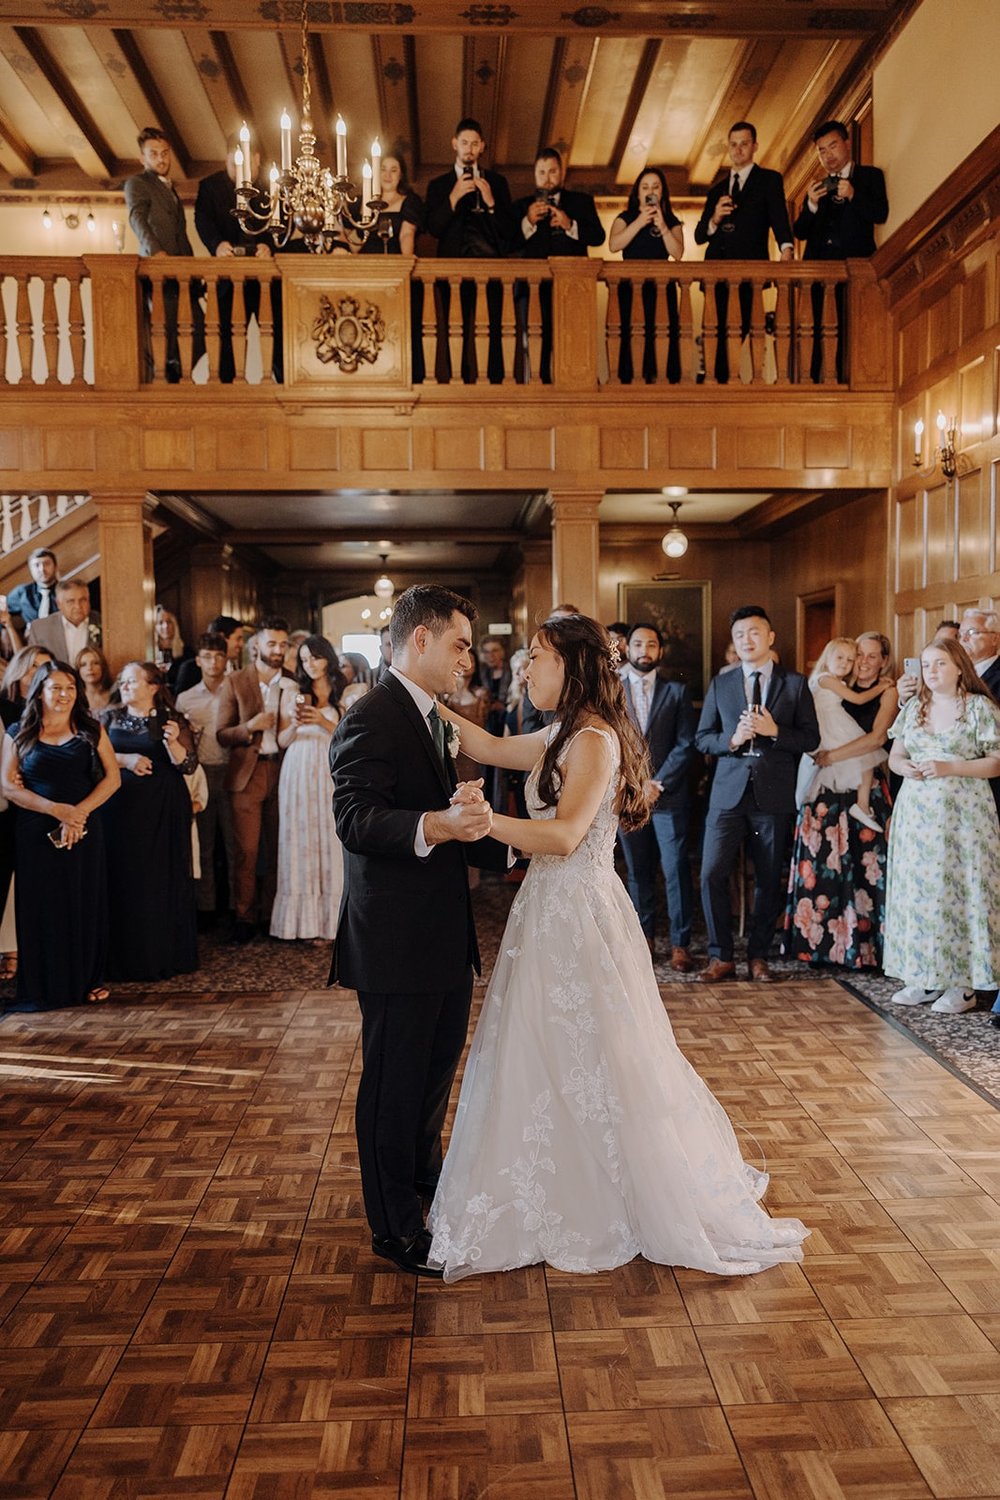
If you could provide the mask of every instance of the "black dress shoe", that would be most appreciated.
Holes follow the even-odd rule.
[[[240,945],[246,945],[253,941],[256,935],[256,929],[254,924],[244,921],[237,921],[234,926],[231,939],[233,943]]]
[[[991,1013],[988,1019],[988,1024],[992,1027],[1000,1029],[1000,1013]]]
[[[409,1237],[372,1237],[372,1249],[375,1254],[392,1262],[407,1273],[443,1279],[443,1268],[429,1265],[427,1259],[432,1240],[431,1233],[424,1228]]]

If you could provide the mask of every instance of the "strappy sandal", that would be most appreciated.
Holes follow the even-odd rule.
[[[87,1003],[101,1003],[110,999],[111,993],[108,988],[101,986],[97,986],[88,992],[86,997]]]
[[[18,963],[18,956],[16,952],[14,953],[5,953],[0,956],[0,982],[5,982],[10,981],[16,978]]]

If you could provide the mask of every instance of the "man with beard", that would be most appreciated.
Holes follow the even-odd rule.
[[[250,943],[258,924],[267,932],[276,886],[278,815],[278,786],[281,756],[277,734],[283,694],[296,695],[297,683],[283,674],[283,662],[288,643],[288,621],[274,616],[262,622],[252,643],[252,664],[225,677],[219,692],[216,735],[219,745],[230,752],[226,784],[231,797],[235,866],[235,915],[234,942]],[[257,877],[259,853],[263,853],[259,898]],[[292,709],[288,704],[285,717],[291,717]]]
[[[656,674],[662,655],[662,641],[655,626],[645,621],[632,627],[628,640],[628,666],[622,675],[628,712],[648,745],[653,774],[645,784],[645,796],[652,813],[649,822],[636,832],[618,834],[627,868],[629,892],[652,955],[654,951],[657,863],[662,867],[671,932],[671,968],[680,973],[690,972],[693,964],[689,953],[692,913],[692,884],[687,845],[690,804],[688,781],[697,717],[686,685],[664,681]]]

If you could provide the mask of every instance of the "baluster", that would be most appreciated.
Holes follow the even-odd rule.
[[[257,316],[260,339],[262,370],[261,379],[265,384],[274,381],[273,364],[275,331],[272,319],[272,312],[270,296],[270,283],[262,279],[260,283],[260,298]],[[245,302],[245,282],[244,285],[244,304]]]
[[[72,375],[69,383],[73,388],[85,385],[84,368],[85,346],[84,342],[85,328],[82,295],[81,274],[75,270],[69,278],[68,338],[72,368]]]
[[[463,316],[461,302],[461,292],[462,280],[460,276],[449,277],[450,297],[449,320],[449,344],[451,380],[461,382],[463,337]]]
[[[187,273],[177,278],[178,295],[177,334],[179,348],[180,368],[182,379],[190,380],[193,372],[193,342],[194,314],[192,306],[192,293],[194,289],[194,278]]]
[[[205,278],[206,296],[205,323],[205,336],[208,365],[208,384],[215,385],[219,383],[220,356],[220,331],[218,301],[219,281],[214,275]]]
[[[618,272],[608,267],[605,276],[607,291],[607,302],[605,324],[605,338],[608,368],[608,383],[612,386],[620,385],[619,364],[622,334],[619,297],[620,276]]]
[[[6,370],[7,366],[8,338],[6,304],[3,294],[7,279],[0,274],[0,386],[8,384]]]
[[[836,282],[825,279],[822,284],[823,300],[822,325],[822,362],[823,374],[822,383],[827,386],[834,386],[838,384],[837,375],[836,348],[837,341]]]
[[[164,285],[162,277],[154,276],[151,280],[150,334],[153,364],[152,381],[158,384],[164,382],[166,378],[167,339],[166,335]]]
[[[692,300],[692,282],[673,282],[676,289],[677,305],[677,341],[678,345],[677,362],[679,369],[679,381],[686,384],[692,382],[697,372],[696,348],[694,344],[694,316]]]
[[[58,316],[55,299],[55,274],[49,273],[41,276],[42,292],[41,322],[42,340],[46,368],[42,384],[53,385],[58,384],[58,367],[59,337]]]
[[[502,385],[509,386],[515,383],[518,355],[517,351],[518,333],[517,325],[518,319],[517,292],[521,293],[522,304],[528,295],[528,286],[526,282],[505,279],[500,282],[502,301],[500,313],[501,343],[503,366]],[[526,317],[527,309],[522,305],[522,311]]]
[[[19,384],[29,384],[32,380],[32,350],[33,346],[32,325],[27,276],[23,280],[18,278],[16,282],[16,309],[15,313],[16,333],[20,366]]]
[[[542,304],[543,297],[547,300],[553,320],[552,336],[553,356],[555,336],[554,317],[555,317],[551,275],[544,271],[536,271],[530,280],[527,331],[528,370],[527,375],[529,383],[536,383],[540,380],[542,371],[542,353],[544,338]],[[548,377],[551,381],[551,370]]]
[[[31,496],[23,493],[20,497],[20,544],[26,543],[32,534],[31,511]]]
[[[70,503],[70,497],[66,494],[61,494],[57,496],[56,505],[56,512],[57,518],[61,518],[67,513]]]
[[[45,530],[49,525],[51,517],[51,506],[48,494],[44,493],[37,497],[38,505],[37,510],[36,525],[35,530],[40,531]]]
[[[475,302],[473,318],[473,337],[475,365],[475,383],[482,385],[488,382],[488,349],[489,315],[487,284],[487,278],[479,274],[474,280],[475,294]]]
[[[5,555],[13,549],[14,543],[14,538],[12,512],[13,496],[5,493],[2,497],[2,522],[0,522],[0,551]]]
[[[234,382],[241,384],[245,383],[247,344],[247,325],[244,283],[234,279],[233,288],[232,319],[232,332],[234,367]]]

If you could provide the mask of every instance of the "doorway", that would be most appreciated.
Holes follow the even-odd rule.
[[[829,588],[797,596],[796,611],[796,643],[797,669],[807,675],[811,672],[825,645],[842,631],[841,585],[837,584]]]

